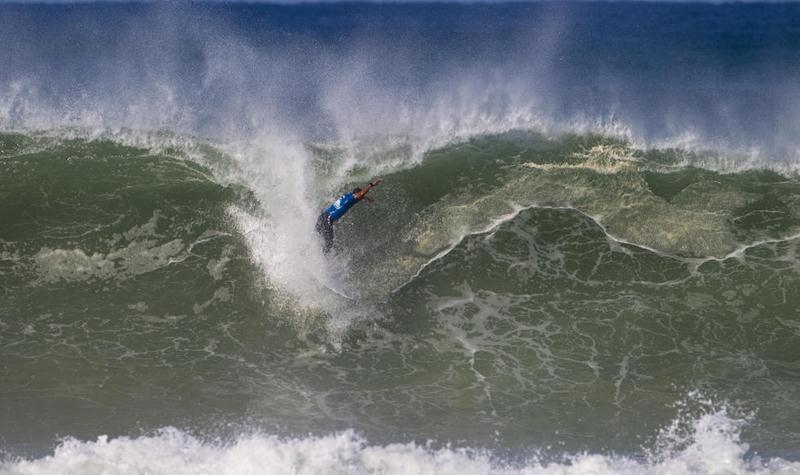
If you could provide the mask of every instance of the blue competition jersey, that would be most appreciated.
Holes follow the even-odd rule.
[[[352,192],[342,196],[324,211],[329,215],[331,223],[339,219],[356,203],[356,198]]]

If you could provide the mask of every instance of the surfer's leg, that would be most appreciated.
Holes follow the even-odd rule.
[[[334,236],[332,224],[326,217],[324,231],[323,235],[325,242],[323,249],[323,253],[326,254],[329,252],[333,245]]]
[[[318,219],[315,225],[315,231],[322,236],[324,227],[324,222],[327,218],[327,217],[326,213],[322,213],[318,218]]]
[[[333,243],[333,229],[332,224],[329,217],[326,213],[322,213],[319,217],[315,228],[318,234],[322,236],[325,242],[323,248],[323,253],[327,254],[332,247]]]

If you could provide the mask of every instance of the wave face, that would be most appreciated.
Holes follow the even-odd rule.
[[[1,5],[0,156],[0,473],[242,473],[248,470],[284,473],[709,473],[791,473],[800,470],[800,380],[797,369],[800,340],[800,181],[797,175],[797,56],[797,5],[586,4],[436,5]],[[337,226],[334,252],[324,257],[313,228],[318,213],[333,197],[378,175],[385,179],[372,204],[361,203]]]
[[[170,424],[195,433],[84,443],[68,442],[42,467],[72,466],[73,450],[112,462],[143,445],[171,452],[185,443],[211,455],[239,448],[203,444],[209,439],[281,451],[332,444],[341,457],[362,457],[399,441],[454,441],[487,454],[462,460],[470,470],[504,465],[536,451],[546,461],[582,451],[685,457],[701,418],[725,408],[734,427],[719,442],[734,448],[743,467],[750,467],[752,453],[795,458],[798,385],[792,370],[797,339],[800,182],[764,170],[727,174],[669,163],[686,158],[683,152],[638,151],[617,140],[596,136],[573,136],[553,141],[531,133],[483,137],[431,152],[421,165],[385,175],[387,196],[340,226],[333,258],[313,275],[303,271],[313,254],[293,258],[295,273],[284,281],[274,243],[264,243],[273,217],[254,192],[236,183],[221,184],[212,177],[233,159],[214,146],[189,140],[156,152],[108,140],[67,139],[15,134],[3,135],[4,228],[0,251],[5,382],[3,426],[16,429],[4,434],[9,454],[41,454],[61,433],[88,440],[100,434],[133,435]],[[463,456],[444,448],[401,447],[422,464]],[[336,274],[354,300],[343,299],[320,285],[326,275]],[[657,434],[684,426],[670,443],[675,453],[664,451]],[[325,433],[347,429],[369,438],[365,441]],[[336,150],[310,152],[325,163]],[[701,403],[686,395],[699,390],[710,402]],[[634,472],[653,468],[627,458]],[[173,145],[175,136],[150,137]],[[293,439],[310,431],[323,438]],[[603,457],[597,463],[615,465],[619,460]],[[254,430],[273,434],[247,439]]]

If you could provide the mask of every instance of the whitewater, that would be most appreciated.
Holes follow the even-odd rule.
[[[79,473],[526,473],[547,474],[800,473],[800,292],[800,56],[797,4],[554,3],[468,4],[354,4],[136,3],[0,4],[0,387],[0,474]],[[385,182],[337,226],[334,251],[324,256],[313,222],[330,200],[379,176]]]

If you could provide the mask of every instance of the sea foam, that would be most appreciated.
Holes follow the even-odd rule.
[[[692,421],[690,433],[679,438],[667,427],[666,445],[659,445],[658,452],[645,457],[586,453],[560,456],[558,463],[534,454],[521,461],[508,462],[489,451],[452,447],[438,448],[414,443],[372,444],[351,430],[324,436],[310,436],[302,438],[285,438],[267,434],[243,435],[231,443],[206,442],[176,428],[165,428],[151,436],[110,438],[102,435],[95,441],[64,440],[52,455],[33,460],[10,460],[0,465],[1,475],[70,474],[270,474],[492,474],[626,474],[783,474],[800,473],[800,463],[777,458],[765,459],[749,452],[749,446],[740,440],[741,421],[721,409],[701,416]]]

